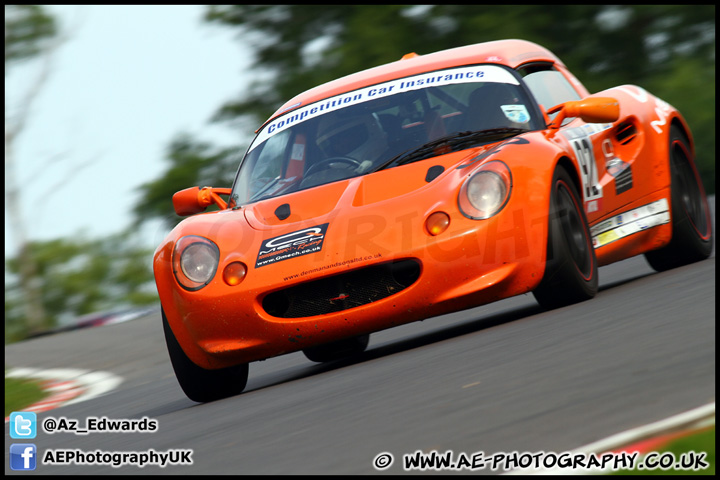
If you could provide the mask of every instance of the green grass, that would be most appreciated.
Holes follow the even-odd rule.
[[[5,417],[14,411],[19,411],[46,397],[47,393],[43,391],[39,383],[32,380],[11,378],[5,377]]]
[[[683,457],[687,459],[691,457],[689,452],[695,452],[695,458],[702,453],[706,454],[703,460],[708,466],[706,469],[698,470],[669,469],[665,470],[659,467],[652,469],[637,469],[612,472],[617,475],[715,475],[715,427],[684,437],[673,440],[657,451],[659,455],[652,458],[655,462],[666,453],[670,453],[674,456],[675,462],[679,462]]]

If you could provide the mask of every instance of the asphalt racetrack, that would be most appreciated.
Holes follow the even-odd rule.
[[[41,457],[48,450],[69,449],[86,452],[133,452],[191,450],[192,465],[167,466],[49,465],[39,463],[35,472],[14,472],[9,469],[8,450],[11,442],[6,422],[6,474],[204,474],[350,474],[403,473],[403,455],[417,452],[492,453],[501,452],[563,452],[715,401],[715,252],[709,260],[663,273],[655,273],[640,256],[600,269],[600,292],[594,300],[553,311],[543,312],[530,294],[481,307],[372,334],[368,350],[358,360],[323,365],[310,362],[300,352],[251,364],[248,386],[242,395],[208,404],[197,404],[186,398],[177,383],[168,358],[159,314],[124,323],[58,334],[6,346],[5,367],[72,368],[110,372],[124,379],[118,388],[100,397],[38,414],[38,423],[49,417],[77,420],[83,426],[89,417],[138,420],[145,417],[158,421],[155,432],[110,433],[39,433],[33,441]],[[395,463],[380,473],[372,462],[381,453],[391,453]]]

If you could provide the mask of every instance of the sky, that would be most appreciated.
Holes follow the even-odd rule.
[[[236,36],[238,31],[202,21],[205,6],[191,5],[157,6],[54,6],[45,6],[56,18],[68,39],[55,54],[50,75],[33,105],[28,123],[14,146],[23,212],[30,240],[42,240],[78,236],[88,239],[102,238],[121,231],[131,224],[133,207],[139,197],[137,187],[161,176],[166,168],[165,154],[171,140],[183,132],[219,146],[244,145],[252,132],[234,132],[226,125],[210,123],[210,118],[223,103],[240,96],[247,82],[244,72],[251,63],[250,49]],[[6,113],[25,92],[39,71],[37,61],[23,66],[13,67],[6,77]],[[154,249],[167,233],[167,228],[154,224],[142,231],[143,243]],[[5,256],[14,256],[15,250],[6,210],[5,231]],[[179,185],[178,190],[192,186]]]

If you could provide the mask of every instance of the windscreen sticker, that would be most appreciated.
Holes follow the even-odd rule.
[[[513,122],[523,124],[529,122],[530,116],[525,105],[516,105],[513,104],[509,105],[502,105],[501,108],[507,119]]]
[[[477,65],[430,72],[374,85],[326,99],[292,111],[273,120],[258,135],[248,150],[251,151],[272,136],[290,127],[332,111],[384,97],[433,86],[478,82],[489,82],[519,85],[519,81],[506,69],[496,65]]]
[[[630,235],[652,227],[664,224],[669,223],[670,219],[669,210],[667,199],[662,199],[652,203],[621,214],[599,223],[591,227],[591,234],[593,238],[593,244],[594,248],[598,248]]]
[[[255,268],[272,264],[281,261],[321,251],[329,223],[325,223],[317,226],[307,228],[279,236],[274,237],[263,241],[260,248],[256,262]]]

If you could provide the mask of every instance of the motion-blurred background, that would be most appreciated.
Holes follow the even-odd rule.
[[[158,305],[150,266],[153,249],[180,219],[172,212],[172,193],[193,185],[230,186],[241,157],[256,128],[286,100],[308,88],[357,71],[400,59],[407,52],[423,54],[463,45],[515,37],[536,42],[552,50],[592,93],[624,83],[641,86],[681,110],[693,131],[700,170],[708,195],[715,190],[715,5],[579,5],[575,6],[393,5],[67,6],[5,5],[5,337],[7,343],[54,330],[122,321]]]

